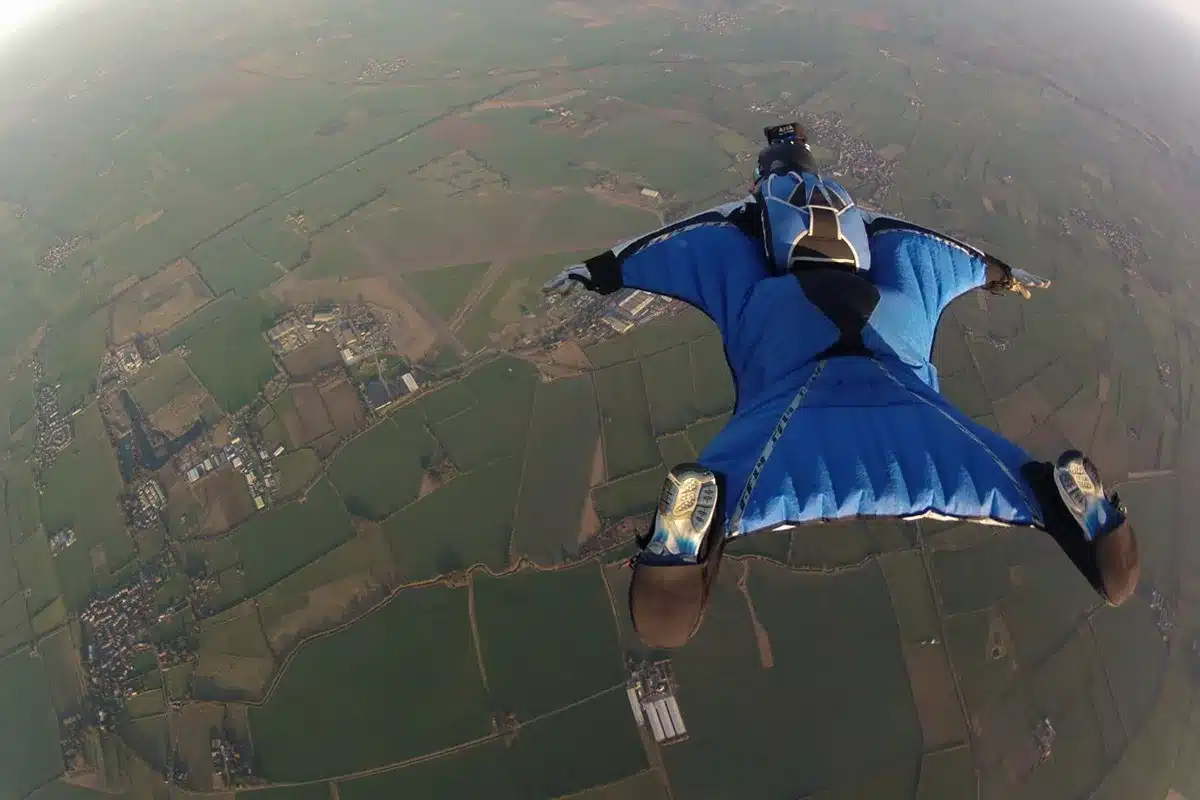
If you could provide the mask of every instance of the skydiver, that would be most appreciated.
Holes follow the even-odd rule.
[[[1091,460],[1070,450],[1053,462],[1038,461],[1012,442],[967,417],[940,393],[931,355],[937,323],[950,301],[972,288],[1030,297],[1030,288],[1047,288],[1050,283],[942,233],[857,207],[842,185],[820,175],[802,129],[792,125],[767,129],[769,145],[760,153],[751,193],[744,199],[683,219],[568,268],[546,286],[547,291],[566,291],[578,285],[605,295],[630,287],[679,299],[708,314],[720,330],[737,392],[734,415],[694,463],[676,465],[667,474],[651,530],[639,542],[629,599],[634,626],[647,646],[681,647],[700,626],[726,541],[737,536],[844,518],[942,518],[1039,529],[1049,534],[1105,601],[1118,606],[1134,592],[1140,569],[1136,538],[1116,493],[1108,495]]]

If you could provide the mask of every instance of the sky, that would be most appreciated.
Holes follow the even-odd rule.
[[[1200,35],[1200,0],[1155,0],[1166,10],[1193,27],[1196,33]]]
[[[54,6],[59,4],[58,0],[0,0],[0,36],[9,34],[23,27],[43,15],[52,11]]]

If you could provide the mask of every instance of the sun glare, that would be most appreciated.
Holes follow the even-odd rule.
[[[45,14],[58,4],[58,0],[0,0],[0,34],[7,34],[23,27],[38,17]]]

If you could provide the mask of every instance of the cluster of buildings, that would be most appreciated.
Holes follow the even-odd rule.
[[[105,597],[93,599],[79,616],[85,628],[85,659],[89,692],[95,698],[121,700],[134,695],[138,679],[143,672],[136,665],[139,655],[152,652],[157,663],[164,657],[166,666],[192,657],[183,642],[156,645],[149,636],[152,625],[167,622],[187,603],[181,600],[180,607],[156,612],[156,592],[164,580],[165,564],[162,569],[147,568],[133,581]]]
[[[253,775],[251,754],[246,746],[233,742],[228,735],[223,735],[214,729],[210,734],[210,744],[213,788],[218,791],[243,783]]]
[[[585,342],[593,342],[628,332],[637,326],[671,312],[677,305],[676,301],[640,290],[623,290],[608,297],[582,292],[577,292],[562,296],[551,295],[544,300],[548,307],[546,331],[547,344],[555,343],[564,336]]]
[[[704,13],[700,14],[694,21],[685,23],[684,28],[689,31],[703,31],[720,35],[728,33],[741,24],[743,17],[741,10],[726,11],[722,10]]]
[[[806,114],[801,112],[798,119],[805,129],[810,141],[836,153],[836,162],[831,166],[833,177],[849,176],[870,181],[880,186],[880,192],[872,198],[872,202],[879,202],[884,192],[894,181],[896,162],[885,158],[868,142],[849,133],[841,116],[835,112],[819,114]]]
[[[139,334],[135,340],[105,353],[100,364],[98,382],[102,392],[125,381],[138,373],[144,366],[157,360],[161,353],[156,341],[144,337]]]
[[[209,605],[218,595],[220,591],[219,579],[217,575],[205,572],[200,575],[188,575],[188,602],[194,610],[198,619],[203,619],[215,613],[214,609]]]
[[[1097,217],[1082,209],[1072,208],[1071,217],[1080,224],[1101,235],[1122,265],[1132,269],[1148,260],[1144,250],[1141,238],[1124,227]]]
[[[86,727],[84,717],[79,714],[70,714],[59,719],[59,738],[63,761],[68,774],[78,771],[82,767],[86,767],[85,746]]]
[[[207,474],[227,464],[243,475],[257,511],[266,508],[268,497],[279,489],[279,470],[274,460],[286,450],[282,444],[271,450],[256,447],[240,435],[235,435],[225,447],[217,450],[184,470],[185,477],[188,483],[194,483]]]
[[[152,529],[160,524],[167,502],[166,495],[161,485],[153,477],[145,476],[136,481],[130,488],[124,499],[124,506],[127,518],[135,528]]]
[[[365,303],[347,306],[338,307],[315,313],[314,318],[320,325],[319,314],[328,319],[328,324],[333,333],[340,354],[345,365],[351,366],[366,357],[379,354],[392,346],[390,331],[386,323],[382,322]]]
[[[49,544],[52,557],[60,554],[76,542],[76,535],[72,528],[67,528],[58,531],[49,537]]]
[[[268,340],[277,355],[283,356],[315,340],[321,334],[328,331],[332,334],[342,361],[347,366],[352,366],[366,357],[382,352],[392,345],[389,327],[377,317],[365,303],[342,306],[301,306],[281,318],[267,332]]]
[[[1033,736],[1037,748],[1039,763],[1044,763],[1051,757],[1053,743],[1056,733],[1049,718],[1044,718],[1034,727]]]
[[[576,127],[581,123],[581,119],[577,117],[571,109],[557,106],[550,106],[546,108],[546,113],[552,117],[554,122],[558,122],[561,126],[569,128]]]
[[[660,744],[679,740],[687,736],[687,730],[677,701],[673,675],[669,660],[656,662],[643,662],[633,661],[629,663],[630,676],[627,685],[627,695],[634,718],[639,727],[648,727],[656,743]]]
[[[409,59],[403,58],[382,61],[372,58],[368,58],[365,63],[363,69],[358,78],[359,81],[377,81],[386,79],[406,68],[410,65]]]
[[[658,305],[659,296],[642,290],[629,290],[616,300],[611,309],[600,318],[602,322],[618,334],[626,333],[638,324],[639,320],[652,308]]]
[[[41,270],[51,272],[59,267],[79,248],[83,241],[82,237],[78,236],[67,238],[61,238],[44,253],[37,263],[37,267]]]
[[[42,384],[42,365],[40,359],[35,358],[32,363],[34,373],[35,397],[35,416],[36,438],[33,459],[39,470],[47,468],[58,454],[69,446],[73,438],[73,431],[69,418],[60,413],[58,393],[59,385]]]
[[[1150,592],[1150,606],[1156,615],[1156,626],[1165,641],[1175,626],[1173,610],[1169,606],[1166,597],[1156,588],[1152,588]]]

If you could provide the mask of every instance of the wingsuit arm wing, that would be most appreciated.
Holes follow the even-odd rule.
[[[1007,267],[977,248],[947,235],[894,217],[863,212],[872,254],[871,279],[881,287],[888,287],[921,301],[931,321],[936,322],[947,305],[957,297],[970,290],[983,287]]]
[[[635,288],[681,300],[699,309],[713,319],[724,335],[729,331],[755,283],[769,275],[761,242],[761,224],[757,205],[752,197],[702,212],[641,236],[587,260],[574,279],[590,289],[607,294],[626,288]]]

